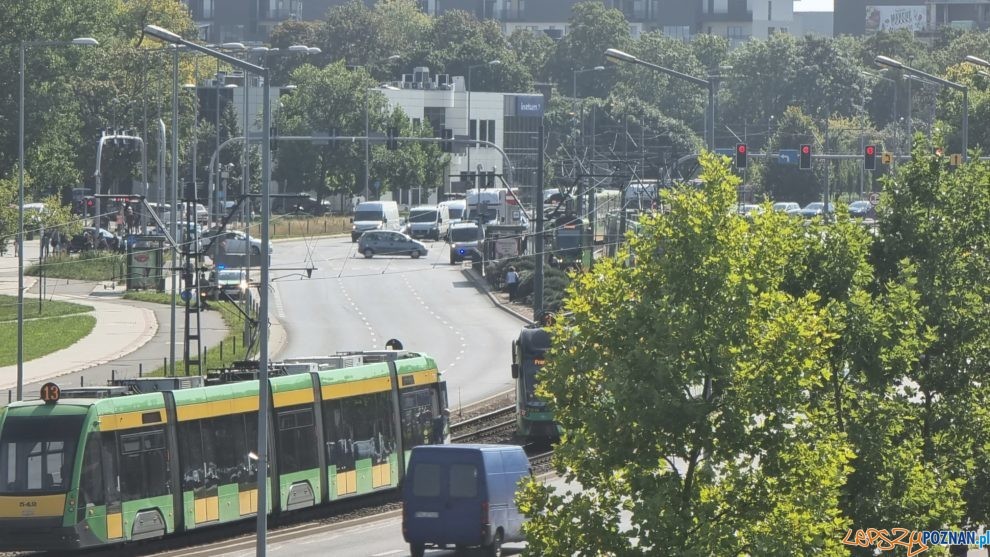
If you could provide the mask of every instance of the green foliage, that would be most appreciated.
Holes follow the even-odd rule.
[[[702,158],[706,186],[703,191],[685,188],[669,195],[670,213],[643,218],[641,233],[630,240],[628,250],[597,265],[591,272],[576,276],[563,306],[568,315],[554,331],[555,346],[541,386],[567,433],[555,455],[558,472],[585,487],[585,492],[562,496],[551,489],[530,485],[520,498],[529,518],[529,554],[781,554],[843,554],[840,534],[846,523],[837,504],[852,455],[845,439],[816,408],[813,393],[826,388],[827,352],[835,338],[813,292],[796,297],[782,291],[791,261],[802,252],[801,225],[781,214],[768,213],[751,222],[733,215],[736,179],[710,155]],[[629,530],[618,525],[620,510],[631,516]],[[636,267],[623,265],[630,251],[636,254]],[[803,534],[781,539],[778,528]]]
[[[583,1],[573,6],[567,34],[559,41],[549,64],[549,74],[557,84],[561,91],[571,91],[574,76],[572,71],[596,67],[604,64],[604,53],[607,48],[627,49],[631,42],[629,34],[629,24],[622,12],[614,8],[606,8],[602,2],[594,1]],[[614,79],[588,73],[578,76],[580,84],[579,96],[592,96],[602,98],[607,97]]]

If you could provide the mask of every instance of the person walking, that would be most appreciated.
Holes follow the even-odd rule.
[[[509,295],[509,301],[515,301],[517,291],[519,283],[519,275],[514,266],[510,266],[507,271],[505,279],[506,285]]]

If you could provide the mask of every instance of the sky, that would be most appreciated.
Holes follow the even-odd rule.
[[[796,0],[794,4],[794,11],[833,11],[833,0]]]

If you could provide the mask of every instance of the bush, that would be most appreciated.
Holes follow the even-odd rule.
[[[509,266],[514,266],[520,275],[520,282],[517,292],[517,301],[530,306],[533,302],[534,276],[535,265],[533,257],[523,257],[490,263],[486,265],[485,274],[490,287],[500,291],[504,286],[504,277]],[[544,265],[544,308],[549,311],[560,311],[565,291],[570,279],[566,272],[549,265]]]

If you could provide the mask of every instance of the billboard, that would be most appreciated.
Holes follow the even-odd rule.
[[[515,97],[516,101],[516,116],[543,117],[544,97],[541,95],[519,95]]]
[[[914,32],[924,31],[927,27],[928,20],[927,15],[927,8],[923,6],[866,6],[866,24],[865,28],[867,32],[890,31],[901,29],[908,29]]]

